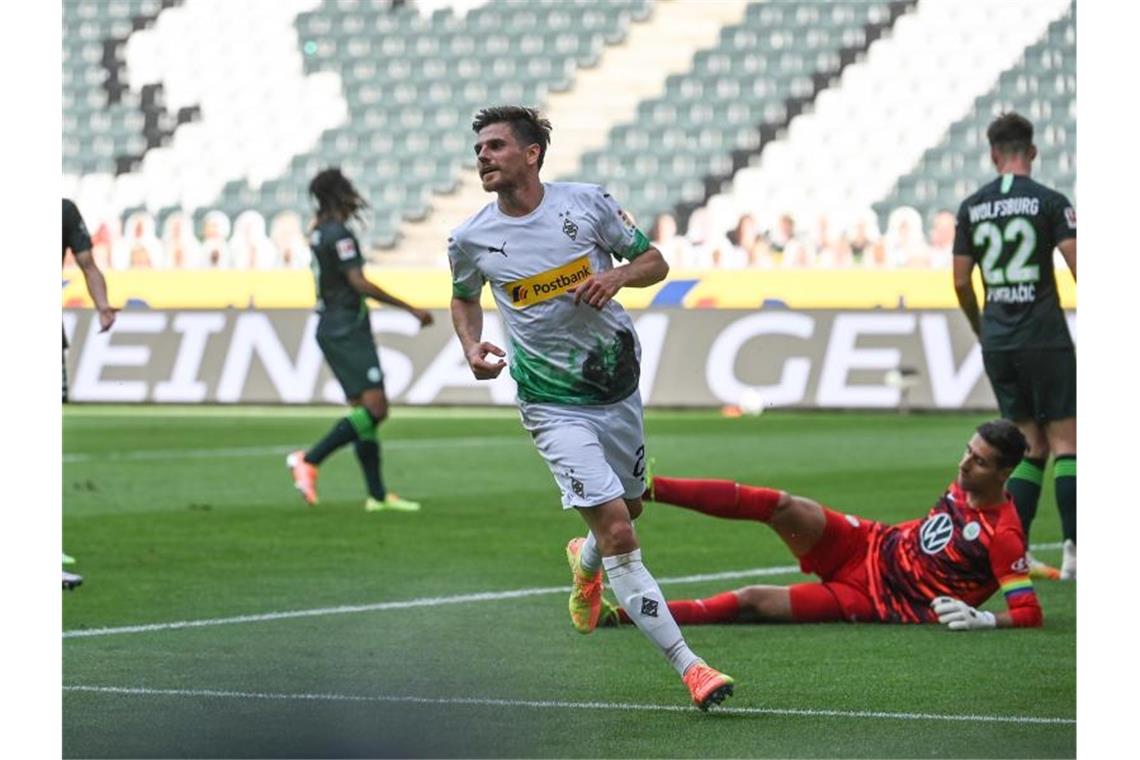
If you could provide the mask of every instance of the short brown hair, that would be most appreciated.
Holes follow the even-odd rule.
[[[1030,121],[1016,112],[1009,112],[1001,115],[992,121],[987,130],[987,137],[992,148],[1003,154],[1027,154],[1033,145],[1034,127]]]
[[[520,106],[506,105],[487,107],[478,112],[472,125],[473,132],[477,134],[488,125],[505,122],[509,125],[518,143],[525,148],[532,144],[538,144],[540,148],[538,166],[541,170],[547,148],[551,140],[552,123],[535,108]]]
[[[1028,445],[1026,439],[1020,430],[1013,422],[1001,418],[984,423],[976,428],[977,434],[998,452],[997,466],[1002,469],[1012,468],[1019,464],[1028,450]]]

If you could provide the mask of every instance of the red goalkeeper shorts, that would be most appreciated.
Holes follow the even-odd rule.
[[[797,622],[871,622],[877,620],[869,592],[865,558],[875,523],[825,508],[825,525],[824,532],[818,543],[800,559],[801,571],[818,575],[823,582],[796,584],[789,587],[792,613]]]

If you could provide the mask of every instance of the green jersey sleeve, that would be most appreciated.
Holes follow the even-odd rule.
[[[611,195],[599,186],[591,196],[594,207],[592,211],[596,220],[595,228],[596,240],[602,249],[610,252],[614,257],[631,261],[651,247],[648,239],[621,208]]]

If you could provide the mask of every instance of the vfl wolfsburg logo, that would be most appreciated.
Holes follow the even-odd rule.
[[[941,513],[927,519],[920,528],[920,542],[922,550],[926,553],[933,555],[941,551],[949,544],[953,534],[953,524],[949,514]]]

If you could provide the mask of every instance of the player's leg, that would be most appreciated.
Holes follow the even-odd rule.
[[[656,581],[641,561],[641,552],[632,521],[642,513],[647,461],[641,399],[639,393],[633,393],[623,401],[610,406],[602,414],[597,431],[604,450],[607,463],[620,481],[629,518],[628,531],[634,550],[612,555],[605,551],[607,545],[602,543],[603,563],[612,588],[632,621],[657,645],[682,676],[695,704],[703,710],[732,694],[734,680],[719,672],[694,655],[688,647]]]
[[[382,501],[388,496],[382,476],[380,458],[381,454],[377,430],[388,414],[388,402],[382,387],[365,389],[358,398],[351,400],[352,405],[361,407],[367,411],[372,424],[368,427],[357,430],[357,439],[353,442],[355,453],[363,473],[370,500]]]
[[[594,537],[610,584],[622,607],[630,612],[631,619],[658,647],[673,666],[681,674],[698,660],[686,644],[680,630],[670,614],[659,586],[642,561],[641,552],[628,507],[624,499],[617,497],[595,506],[576,508]]]
[[[383,381],[371,333],[365,328],[333,335],[317,334],[318,343],[326,360],[352,406],[351,411],[335,423],[324,436],[306,451],[295,451],[287,457],[287,464],[292,472],[295,486],[309,505],[317,503],[316,484],[318,468],[328,456],[348,444],[369,436],[374,439],[377,421],[368,408],[359,404],[366,390],[379,388],[382,393]]]
[[[793,622],[788,591],[786,587],[755,585],[716,594],[702,599],[682,600],[670,600],[667,606],[678,625],[720,624],[739,622]],[[623,609],[610,605],[603,612],[603,618],[598,625],[609,626],[631,622],[629,615]]]
[[[1037,392],[1042,396],[1040,416],[1045,420],[1044,428],[1054,460],[1053,469],[1055,497],[1060,516],[1063,540],[1062,579],[1075,579],[1076,571],[1077,498],[1076,477],[1077,434],[1076,411],[1076,353],[1071,350],[1041,352]]]
[[[1002,418],[1014,422],[1026,438],[1029,448],[1021,463],[1016,467],[1007,482],[1006,488],[1012,496],[1027,539],[1037,510],[1045,467],[1049,454],[1048,441],[1042,428],[1037,422],[1036,406],[1033,394],[1032,368],[1025,365],[1029,356],[1026,352],[1012,351],[983,352],[984,366],[1000,410]]]
[[[615,499],[595,507],[578,509],[597,541],[608,580],[621,606],[628,618],[662,653],[688,686],[694,703],[703,710],[732,694],[734,680],[710,667],[689,648],[657,582],[643,562],[627,505],[623,499]]]
[[[1012,496],[1027,539],[1037,511],[1046,466],[1050,451],[1049,441],[1042,426],[1032,419],[1013,419],[1014,423],[1026,438],[1028,449],[1025,457],[1014,469],[1006,485],[1006,489]]]
[[[1062,580],[1076,580],[1077,511],[1076,440],[1076,417],[1071,417],[1046,423],[1046,430],[1054,456],[1053,472],[1055,497],[1060,515],[1063,541],[1063,553],[1061,575]]]
[[[826,522],[824,509],[818,502],[774,489],[746,485],[727,480],[673,478],[655,475],[652,482],[651,495],[654,501],[672,504],[721,518],[752,520],[767,523],[781,538],[796,557],[801,557],[814,547],[823,534]]]
[[[644,564],[630,512],[640,510],[644,454],[639,397],[600,409],[521,403],[522,420],[561,489],[563,508],[574,508],[582,517],[589,531],[586,541],[573,541],[568,549],[575,584],[570,599],[571,618],[579,632],[593,631],[601,608],[601,574],[591,575],[590,563],[581,562],[581,548],[590,542],[620,603],[631,611],[632,620],[684,679],[696,704],[704,709],[731,694],[733,680],[709,667],[690,650],[668,609],[659,585]]]

